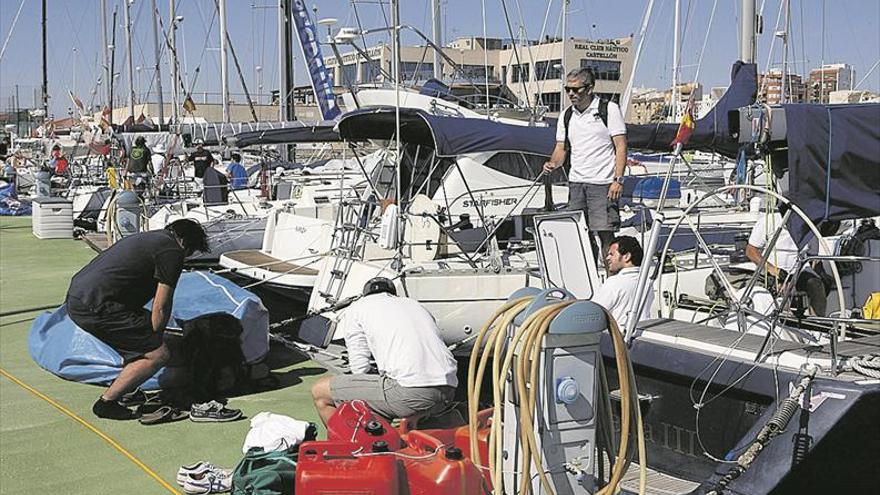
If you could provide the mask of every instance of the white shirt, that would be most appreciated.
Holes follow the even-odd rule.
[[[626,135],[626,127],[619,106],[613,102],[608,102],[608,126],[603,123],[598,112],[600,97],[594,96],[591,103],[584,112],[580,112],[576,107],[572,107],[572,114],[570,122],[569,139],[571,146],[571,168],[569,176],[569,182],[596,184],[609,184],[613,182],[615,163],[615,149],[611,136]],[[564,111],[557,122],[556,141],[565,143]]]
[[[629,314],[633,301],[636,297],[640,267],[628,267],[622,269],[615,275],[608,277],[591,300],[600,305],[610,312],[617,322],[621,330],[625,329],[629,321]],[[653,290],[649,290],[646,301],[641,314],[640,321],[650,318],[650,311],[654,297]]]
[[[432,315],[415,300],[381,293],[367,296],[353,303],[344,310],[338,327],[345,340],[352,373],[366,373],[370,370],[369,359],[372,355],[380,372],[393,379],[403,387],[457,386],[457,363],[440,337],[440,331]]]
[[[151,155],[151,164],[153,169],[153,173],[158,174],[161,170],[164,165],[165,159],[164,153],[161,154],[155,153]]]
[[[797,265],[798,249],[786,227],[783,227],[773,249],[768,257],[767,261],[777,267],[791,273]],[[758,220],[753,227],[748,242],[748,244],[762,251],[777,229],[782,223],[782,219],[780,213],[775,213]]]

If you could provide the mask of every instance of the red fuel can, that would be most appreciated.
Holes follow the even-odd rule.
[[[391,451],[399,450],[403,446],[400,434],[388,421],[374,412],[362,401],[343,402],[328,421],[327,426],[328,440],[334,442],[351,442],[362,448],[364,452],[371,452],[377,449]]]
[[[491,474],[488,468],[489,442],[490,427],[493,408],[489,408],[478,412],[477,417],[477,427],[476,431],[479,456],[479,462],[482,467],[477,466],[477,468],[482,475],[490,490],[492,489]],[[462,451],[462,452],[469,460],[473,460],[470,447],[470,428],[466,425],[455,429],[453,445]]]
[[[470,460],[463,455],[460,449],[448,445],[423,431],[408,432],[404,437],[407,447],[398,452],[406,473],[406,483],[409,495],[434,495],[438,494],[449,495],[457,494],[466,495],[477,495],[486,493],[487,488],[479,471]]]
[[[359,445],[348,442],[315,441],[302,443],[299,450],[299,461],[296,468],[295,487],[294,494],[303,495],[403,495],[402,489],[405,485],[402,480],[401,464],[395,454],[371,455],[363,453],[353,454],[361,449]]]

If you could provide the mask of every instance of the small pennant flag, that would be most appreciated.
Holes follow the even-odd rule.
[[[672,142],[670,144],[671,147],[675,148],[678,144],[685,145],[693,132],[695,127],[695,120],[694,115],[695,107],[694,98],[692,93],[686,104],[685,112],[683,113],[680,125],[676,135]]]
[[[196,106],[190,95],[187,95],[184,101],[182,107],[183,105],[184,110],[191,113],[195,111],[196,107]]]
[[[84,105],[80,99],[79,99],[72,91],[68,90],[69,96],[76,107],[82,112],[84,111]]]

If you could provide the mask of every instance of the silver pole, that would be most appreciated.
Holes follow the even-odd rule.
[[[441,25],[441,13],[440,0],[432,0],[432,14],[433,28],[432,37],[435,44],[442,48],[443,44]],[[433,55],[433,74],[435,79],[442,80],[443,75],[442,70],[442,62],[440,53],[435,48]]]
[[[790,22],[790,5],[788,0],[783,0],[784,3],[785,15],[784,25],[782,39],[783,45],[782,74],[780,100],[780,104],[785,104],[787,93],[786,88],[788,71],[787,70],[788,43]]]
[[[741,25],[740,42],[741,40],[740,53],[740,59],[746,63],[754,63],[755,59],[756,37],[756,29],[755,0],[742,0],[742,7],[740,19]]]
[[[151,0],[153,25],[153,36],[155,60],[154,76],[156,81],[157,94],[158,112],[159,125],[165,124],[164,113],[164,105],[161,73],[160,68],[161,52],[159,40],[159,33],[160,29],[159,24],[156,0]]]
[[[285,26],[286,19],[285,0],[278,0],[278,57],[279,87],[278,91],[279,107],[279,122],[285,122],[287,113],[287,99],[286,95],[287,81],[287,65],[285,35],[286,31]]]
[[[675,0],[674,22],[673,62],[671,102],[671,114],[673,123],[678,120],[678,115],[679,99],[678,95],[679,75],[680,35],[680,14],[681,0]]]
[[[560,81],[561,85],[560,90],[560,96],[559,113],[562,117],[566,98],[565,86],[566,80],[566,72],[568,69],[566,65],[567,36],[566,27],[568,8],[571,0],[563,0],[562,6],[561,43],[561,73]]]
[[[392,73],[394,81],[395,95],[395,121],[396,183],[395,189],[396,203],[398,207],[398,220],[399,224],[398,233],[399,237],[397,242],[398,252],[398,256],[402,258],[402,245],[403,231],[402,218],[404,214],[402,199],[402,179],[401,162],[402,154],[400,138],[401,125],[400,118],[400,82],[401,78],[400,69],[400,33],[399,0],[391,0],[392,12],[392,25],[393,29],[392,46]]]
[[[169,24],[170,64],[172,107],[172,119],[175,124],[179,119],[179,89],[176,44],[176,31],[177,27],[176,12],[176,0],[169,0]]]
[[[228,80],[228,62],[227,58],[228,52],[226,30],[227,32],[226,15],[226,0],[219,0],[220,36],[221,92],[222,99],[223,117],[223,122],[230,122],[229,105]]]
[[[135,118],[134,110],[135,98],[135,91],[134,70],[132,50],[131,28],[130,9],[130,5],[133,0],[124,0],[124,12],[126,39],[127,56],[129,91],[129,97],[128,99],[130,115],[133,123]]]
[[[106,0],[101,0],[101,11],[102,33],[102,48],[104,71],[104,78],[107,95],[107,105],[112,109],[112,102],[110,102],[110,90],[112,74],[110,72],[109,52],[107,30],[107,7]]]

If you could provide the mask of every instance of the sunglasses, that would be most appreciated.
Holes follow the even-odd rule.
[[[587,85],[585,86],[564,86],[564,89],[566,93],[578,93],[582,92],[582,91],[592,87],[592,85]]]

